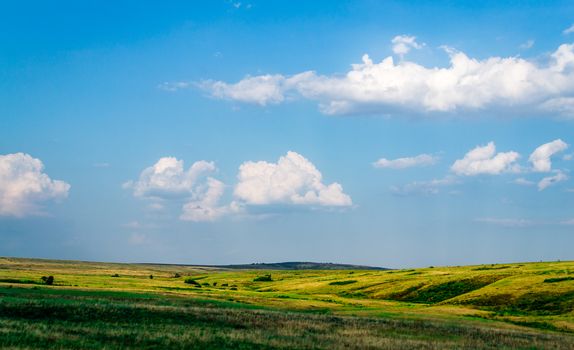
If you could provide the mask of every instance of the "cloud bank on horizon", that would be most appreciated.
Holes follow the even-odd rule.
[[[166,204],[175,203],[181,206],[180,219],[184,221],[215,221],[228,215],[249,215],[249,206],[289,205],[312,208],[345,208],[353,206],[352,198],[343,191],[342,185],[338,183],[325,184],[321,173],[312,162],[296,152],[289,151],[275,163],[264,161],[245,161],[239,166],[236,183],[233,189],[233,199],[226,205],[219,204],[226,190],[226,185],[212,176],[217,170],[214,162],[202,160],[194,162],[186,171],[183,160],[172,157],[162,157],[153,165],[144,169],[137,180],[126,181],[121,187],[131,190],[134,197],[148,202],[150,209],[163,210]],[[538,190],[542,191],[555,184],[569,179],[566,169],[552,169],[552,158],[570,147],[563,140],[557,139],[537,147],[528,157],[529,167],[518,164],[520,154],[514,151],[497,152],[493,141],[483,146],[477,146],[450,165],[450,171],[455,175],[447,175],[442,179],[415,182],[400,186],[391,186],[390,192],[398,195],[427,194],[438,194],[440,188],[461,184],[463,177],[482,175],[553,173],[536,182],[520,177],[514,180],[515,184],[527,186],[537,185]],[[40,160],[23,153],[0,155],[0,216],[22,217],[42,214],[40,203],[52,200],[61,200],[67,197],[70,185],[63,181],[50,179],[43,171],[44,166]],[[439,157],[428,154],[421,154],[416,156],[391,159],[382,158],[373,163],[374,168],[402,170],[414,167],[431,166],[437,163]]]
[[[531,115],[536,114],[570,119],[574,117],[574,44],[561,44],[542,64],[535,59],[526,59],[519,57],[490,57],[483,59],[472,58],[462,52],[447,46],[441,47],[449,55],[449,67],[427,67],[403,58],[413,49],[422,49],[426,44],[417,43],[415,36],[399,35],[392,39],[392,50],[400,59],[397,63],[391,55],[376,63],[365,53],[361,63],[351,65],[351,70],[344,74],[321,75],[311,70],[292,75],[268,74],[249,76],[235,83],[213,80],[204,80],[194,84],[187,82],[166,83],[164,88],[172,91],[197,85],[213,98],[265,106],[277,104],[299,98],[317,102],[322,113],[331,115],[342,114],[369,113],[389,115],[398,115],[405,113],[424,115],[444,114],[461,116],[461,112],[471,113],[497,109],[507,114]]]

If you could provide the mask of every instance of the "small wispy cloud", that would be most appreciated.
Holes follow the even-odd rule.
[[[527,186],[534,186],[536,183],[532,181],[528,180],[524,178],[518,178],[514,180],[511,182],[518,185]]]
[[[531,39],[528,40],[519,46],[521,50],[522,49],[525,50],[529,49],[533,47],[535,43],[535,41]]]
[[[540,180],[537,186],[539,191],[542,191],[551,186],[559,182],[562,182],[568,180],[568,176],[562,171],[559,170],[552,176],[545,177],[541,180]]]
[[[426,44],[422,43],[418,43],[415,36],[403,35],[397,35],[392,40],[392,51],[396,54],[400,56],[401,58],[413,49],[421,49]]]
[[[173,92],[184,89],[190,88],[193,84],[189,82],[179,81],[181,82],[164,82],[158,85],[158,88],[165,91]]]
[[[143,223],[139,221],[135,220],[124,224],[122,224],[122,227],[135,230],[149,229],[156,228],[157,226],[153,224],[147,223]]]
[[[413,157],[409,157],[399,158],[391,160],[384,158],[382,158],[373,163],[373,167],[380,168],[401,169],[413,167],[427,166],[435,164],[438,160],[439,157],[428,154],[421,154]]]
[[[394,186],[390,187],[391,193],[401,196],[414,195],[434,195],[440,193],[441,188],[461,183],[456,177],[448,176],[442,179],[434,179],[430,181],[418,181],[410,183],[405,185],[399,186]],[[448,192],[454,194],[459,194],[459,192],[453,191]]]
[[[487,217],[483,218],[478,218],[473,221],[484,223],[505,227],[510,228],[521,228],[533,226],[534,222],[526,219],[506,218],[502,218]]]
[[[135,232],[129,235],[128,242],[132,245],[145,245],[150,243],[150,240],[148,236],[144,234]]]
[[[572,24],[572,25],[563,31],[563,34],[568,35],[566,34],[574,33],[574,24]]]

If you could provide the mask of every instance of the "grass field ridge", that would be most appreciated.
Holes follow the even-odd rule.
[[[574,261],[500,264],[387,270],[341,269],[273,269],[274,264],[265,265],[265,269],[220,268],[192,265],[103,263],[38,259],[0,258],[0,333],[10,335],[0,339],[0,347],[13,347],[25,335],[17,329],[27,329],[35,335],[43,329],[69,338],[69,332],[87,332],[108,339],[111,348],[124,348],[128,337],[141,337],[139,348],[173,347],[206,348],[232,347],[237,348],[345,348],[430,348],[475,348],[496,348],[496,344],[506,344],[506,348],[529,348],[527,344],[538,344],[537,348],[574,349]],[[97,348],[103,344],[95,336],[89,342],[61,343],[59,348]],[[262,320],[287,325],[291,330],[268,330]],[[354,345],[343,339],[347,333],[367,337]],[[398,326],[394,337],[382,335],[377,329],[391,330]],[[250,331],[252,323],[267,329],[265,334]],[[28,347],[36,347],[42,339],[51,337],[47,334],[28,343]],[[161,327],[175,334],[165,339],[159,336]],[[298,315],[292,324],[285,315],[293,311]],[[98,332],[91,325],[93,315],[98,315]],[[46,276],[54,276],[53,285],[45,285]],[[464,337],[471,339],[476,346],[471,347]],[[140,325],[142,332],[129,324]]]

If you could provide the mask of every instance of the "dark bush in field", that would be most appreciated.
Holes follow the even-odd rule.
[[[116,273],[116,274],[111,275],[111,277],[120,277],[120,275]]]
[[[53,285],[54,281],[54,277],[52,276],[44,276],[40,278],[42,279],[41,280],[45,283],[43,284],[49,285]]]
[[[149,275],[149,279],[153,279],[155,277],[153,275]]]
[[[271,274],[267,274],[265,275],[256,277],[253,281],[258,282],[264,282],[273,281],[272,278]]]
[[[176,272],[173,276],[173,278],[179,278],[182,276],[180,274]]]
[[[330,282],[329,285],[346,285],[358,282],[355,280],[347,280],[345,281],[338,281]]]
[[[450,281],[438,284],[433,284],[428,286],[422,285],[414,286],[397,293],[390,295],[389,298],[395,300],[419,303],[438,303],[455,297],[484,287],[496,281],[498,277],[492,278],[473,278]]]
[[[187,284],[195,285],[196,286],[200,286],[200,285],[195,279],[191,278],[186,278],[184,282]]]
[[[555,283],[559,282],[566,281],[574,280],[574,277],[558,277],[556,278],[549,278],[544,280],[544,283]]]

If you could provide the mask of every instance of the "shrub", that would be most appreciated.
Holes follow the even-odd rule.
[[[116,273],[116,274],[111,275],[111,277],[120,277],[120,275]]]
[[[196,286],[200,286],[200,285],[195,279],[191,278],[186,278],[184,282],[187,284],[195,285]]]
[[[222,283],[221,286],[223,287],[227,287],[228,285],[228,283]]]
[[[149,275],[149,279],[153,279],[155,277],[153,275]]]
[[[45,276],[41,277],[41,280],[47,285],[53,285],[54,279],[54,277],[52,276]]]
[[[544,280],[544,283],[555,283],[565,281],[574,280],[574,277],[558,277],[554,278],[548,278]]]
[[[173,278],[179,278],[182,276],[180,274],[176,272],[173,276]]]
[[[210,286],[210,284],[206,282],[201,284],[204,286]]]
[[[256,277],[253,281],[258,282],[264,282],[273,281],[272,278],[271,274],[267,274],[265,275]]]
[[[330,282],[329,285],[345,285],[354,283],[358,282],[355,280],[348,280],[344,281],[338,281]]]

